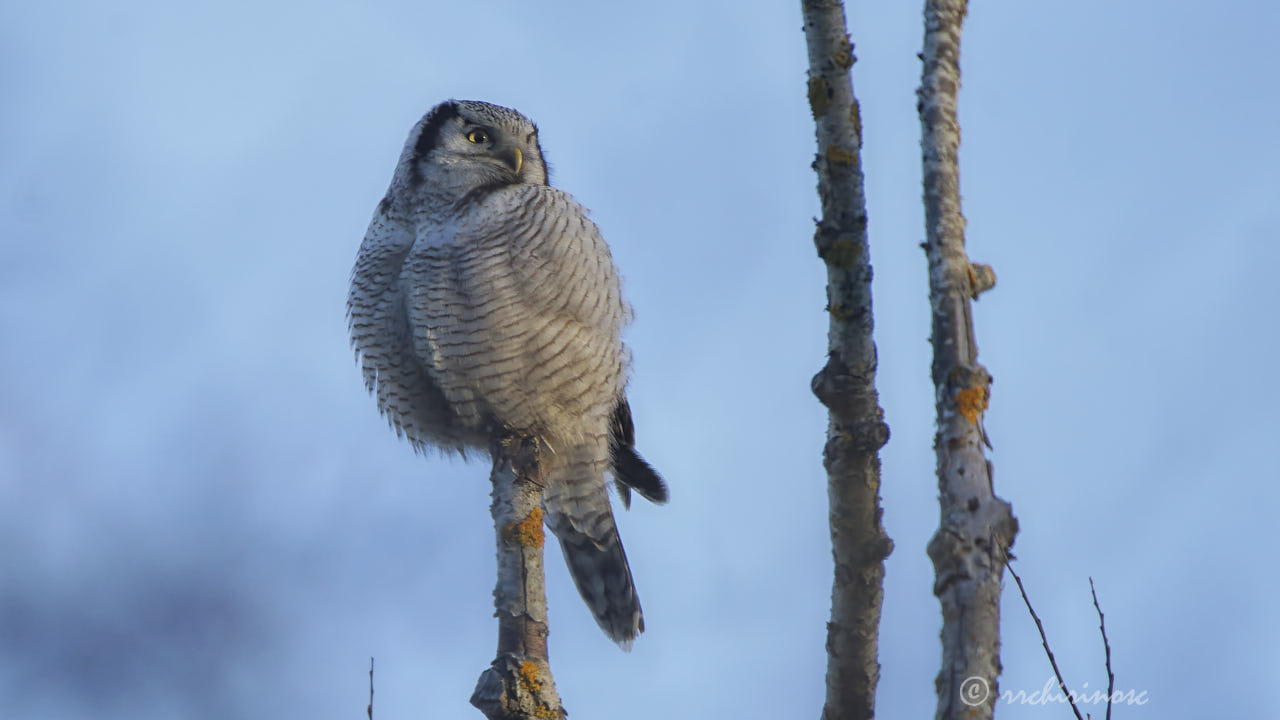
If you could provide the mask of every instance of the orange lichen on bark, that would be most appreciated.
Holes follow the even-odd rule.
[[[996,276],[993,269],[990,265],[979,263],[971,263],[968,268],[968,275],[970,283],[971,293],[971,298],[976,299],[984,292],[994,287],[996,283]]]
[[[821,117],[826,111],[830,104],[830,96],[831,92],[827,83],[822,77],[814,76],[809,79],[808,96],[812,113],[815,119]]]
[[[988,408],[989,389],[983,386],[976,386],[959,390],[955,396],[956,406],[961,415],[974,424],[978,423],[979,416]]]
[[[524,660],[519,667],[520,681],[527,687],[535,692],[541,689],[542,684],[538,677],[538,667],[535,661],[531,660]]]
[[[543,512],[541,508],[535,507],[523,521],[510,525],[506,528],[508,536],[516,540],[522,547],[533,548],[542,547],[546,538],[543,526]]]
[[[822,258],[837,268],[844,269],[850,268],[861,254],[861,250],[856,237],[850,233],[842,233],[832,243],[819,253]]]
[[[829,304],[826,309],[837,321],[844,322],[855,315],[842,305],[833,304]]]
[[[851,101],[849,118],[853,126],[854,132],[857,138],[859,148],[862,148],[862,125],[860,115],[860,105],[856,98]]]
[[[547,703],[540,700],[540,694],[545,686],[540,677],[539,667],[535,660],[527,660],[522,661],[518,668],[519,681],[532,696],[535,700],[536,706],[533,711],[533,716],[539,718],[556,719],[560,717]]]
[[[856,153],[845,150],[834,145],[829,145],[826,150],[826,156],[829,161],[836,164],[849,165],[853,165],[857,163],[858,157]]]
[[[843,41],[832,59],[841,69],[846,70],[852,66],[856,59],[854,52],[854,47],[849,34],[846,33]]]

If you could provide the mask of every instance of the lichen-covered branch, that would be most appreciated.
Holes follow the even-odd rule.
[[[917,96],[922,128],[924,195],[932,324],[933,366],[937,417],[936,452],[941,516],[939,528],[927,547],[935,568],[934,594],[939,598],[943,617],[941,669],[936,681],[938,700],[937,718],[990,719],[998,696],[999,652],[999,599],[1006,552],[1012,545],[1018,529],[1009,504],[994,494],[991,465],[983,448],[989,444],[982,424],[990,393],[991,376],[978,360],[970,301],[994,285],[995,275],[989,266],[971,264],[965,250],[965,224],[960,201],[958,154],[960,136],[956,110],[960,76],[958,60],[967,0],[926,0],[922,84]]]
[[[525,437],[507,437],[493,443],[491,449],[493,459],[491,512],[496,530],[498,579],[494,591],[495,610],[499,623],[497,655],[491,666],[482,673],[470,701],[490,720],[560,719],[567,715],[561,705],[550,670],[547,642],[548,631],[543,560],[544,533],[542,503],[542,472],[539,456],[540,446],[536,439]]]
[[[826,264],[829,324],[827,365],[813,378],[812,389],[830,413],[823,463],[827,471],[834,566],[831,619],[828,623],[826,693],[824,720],[874,718],[875,692],[879,677],[878,633],[883,597],[884,562],[894,546],[881,525],[879,450],[889,437],[874,383],[877,359],[872,334],[871,269],[868,255],[867,220],[860,162],[861,122],[849,72],[855,60],[840,0],[802,0],[809,61],[808,98],[815,121],[818,153],[814,163],[822,209],[815,236],[816,251]]]

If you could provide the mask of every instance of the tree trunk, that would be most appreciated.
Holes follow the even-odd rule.
[[[874,384],[877,356],[872,336],[871,271],[868,254],[867,223],[860,158],[861,124],[849,70],[855,60],[840,0],[802,0],[802,6],[810,66],[808,96],[815,121],[818,151],[815,162],[822,213],[815,236],[816,249],[826,265],[829,324],[827,365],[813,378],[812,389],[830,413],[823,461],[827,471],[834,566],[831,619],[828,624],[825,720],[872,718],[880,667],[877,659],[879,623],[883,598],[884,561],[894,547],[881,525],[879,448],[887,442],[889,434]]]
[[[494,593],[495,608],[499,623],[497,656],[480,677],[470,702],[490,720],[523,720],[537,718],[566,718],[550,670],[547,641],[548,632],[543,561],[544,530],[542,504],[543,474],[539,460],[540,445],[535,438],[507,437],[492,443],[492,513],[497,540],[497,562],[498,578]]]
[[[958,60],[966,0],[926,0],[922,85],[917,94],[922,128],[923,175],[934,358],[932,368],[937,414],[935,445],[941,516],[939,528],[927,547],[935,568],[934,594],[939,598],[943,617],[941,669],[936,681],[938,700],[936,718],[990,719],[998,698],[999,650],[999,604],[1002,572],[1018,529],[1009,504],[994,494],[991,465],[985,456],[984,445],[990,446],[982,424],[990,392],[991,376],[978,361],[970,301],[994,285],[994,274],[988,266],[971,264],[965,252],[965,221],[961,211],[958,159],[959,135],[956,107],[960,78]]]

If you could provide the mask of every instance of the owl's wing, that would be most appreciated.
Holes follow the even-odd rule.
[[[635,448],[635,433],[629,403],[625,396],[619,400],[611,419],[609,438],[612,469],[618,494],[625,508],[629,509],[632,489],[640,493],[642,497],[656,504],[665,504],[669,497],[668,489],[661,475],[639,455]]]
[[[379,409],[399,434],[403,434],[418,451],[430,444],[462,450],[464,444],[456,423],[440,389],[419,360],[414,350],[408,315],[406,289],[399,276],[405,250],[411,245],[412,230],[402,222],[387,216],[385,204],[380,205],[372,220],[354,266],[347,306],[350,339],[357,355],[367,389],[375,395]]]

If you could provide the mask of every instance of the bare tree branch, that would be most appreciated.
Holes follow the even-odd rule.
[[[494,593],[495,608],[499,623],[497,657],[480,677],[470,702],[490,720],[525,720],[535,718],[565,718],[567,714],[561,705],[550,670],[547,641],[548,632],[543,561],[544,530],[542,505],[543,473],[539,459],[540,445],[534,437],[507,437],[492,443],[492,513],[497,540],[498,578]]]
[[[1026,606],[1036,624],[1045,650],[1057,680],[1059,689],[1067,699],[1077,719],[1084,720],[1066,684],[1047,639],[1047,635],[1040,618],[1033,608],[1021,579],[1011,565],[1005,565],[1010,574],[1014,578]]]
[[[939,598],[943,616],[941,669],[936,682],[938,698],[937,718],[990,718],[998,695],[999,653],[999,596],[1006,549],[1012,546],[1018,528],[1009,505],[993,493],[992,469],[982,448],[989,444],[982,423],[989,397],[991,377],[978,360],[970,300],[995,284],[995,274],[989,267],[971,264],[965,252],[965,223],[960,204],[958,153],[960,138],[956,110],[960,76],[959,64],[960,40],[967,0],[926,0],[922,83],[917,96],[922,128],[924,195],[932,323],[933,365],[937,419],[936,447],[941,525],[927,547],[935,568],[934,594]]]
[[[1108,677],[1106,720],[1111,720],[1112,699],[1114,695],[1114,684],[1115,678],[1112,670],[1111,659],[1111,650],[1105,628],[1105,618],[1098,601],[1092,578],[1090,576],[1089,581],[1094,605],[1099,617],[1101,634],[1104,645],[1105,655],[1105,665]]]
[[[890,437],[875,387],[876,351],[872,336],[871,269],[868,256],[867,223],[860,158],[861,122],[849,72],[855,60],[840,0],[802,0],[802,7],[810,66],[808,96],[815,121],[818,152],[814,163],[823,213],[814,238],[818,254],[826,262],[828,277],[829,344],[827,365],[813,378],[812,390],[830,412],[823,464],[827,470],[834,566],[831,619],[828,624],[826,694],[823,716],[826,720],[872,718],[880,667],[877,659],[879,623],[883,598],[884,562],[894,547],[881,525],[879,450]]]

